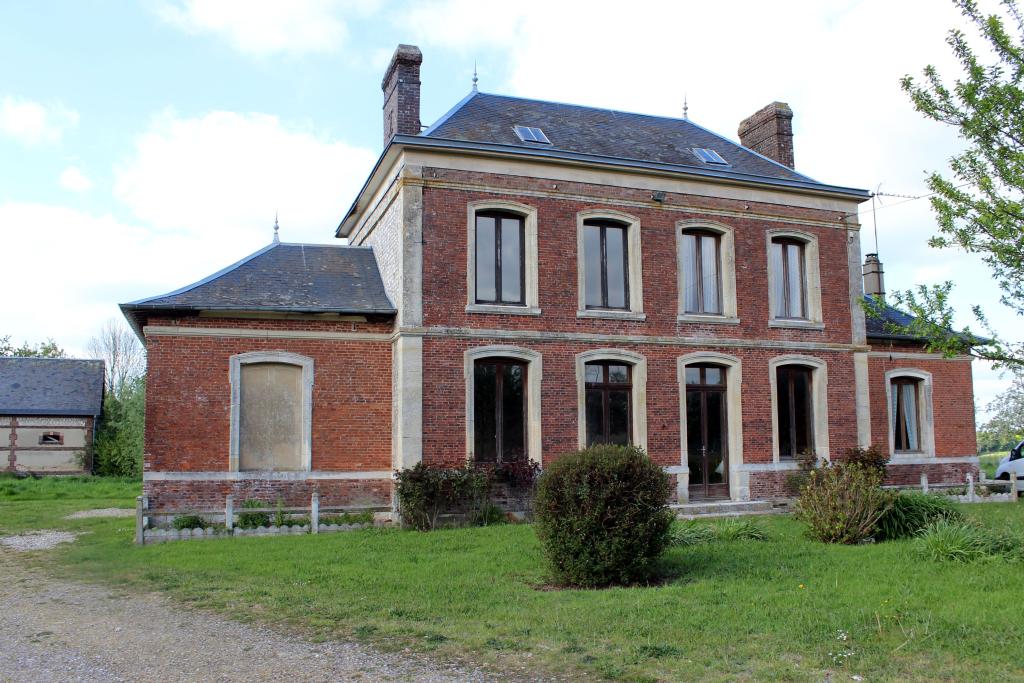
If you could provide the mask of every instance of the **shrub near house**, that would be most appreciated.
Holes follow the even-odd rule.
[[[567,584],[588,587],[634,583],[651,577],[654,562],[670,542],[670,529],[673,516],[666,503],[670,488],[670,478],[640,450],[632,447],[601,445],[564,456],[553,463],[540,478],[535,505],[536,531],[556,581]]]

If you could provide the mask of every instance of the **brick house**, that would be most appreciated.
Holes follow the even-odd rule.
[[[102,412],[104,389],[104,361],[56,358],[2,357],[0,363],[0,471],[40,474],[88,474],[91,470],[91,446],[97,424]]]
[[[630,442],[641,446],[675,478],[677,498],[769,499],[780,495],[801,454],[831,459],[858,445],[877,444],[892,455],[891,481],[910,482],[926,469],[932,481],[954,481],[977,469],[970,360],[926,354],[920,342],[890,334],[880,320],[864,320],[864,273],[872,295],[882,296],[881,264],[861,262],[857,208],[868,192],[818,182],[794,171],[790,108],[775,102],[739,124],[740,146],[685,119],[633,114],[472,92],[429,128],[420,127],[420,50],[399,46],[384,77],[384,152],[335,232],[348,246],[273,244],[225,270],[183,290],[121,306],[148,348],[149,372],[144,482],[151,506],[168,510],[220,506],[224,495],[301,501],[315,489],[327,505],[391,505],[391,471],[421,462],[442,465],[549,460],[595,441]]]

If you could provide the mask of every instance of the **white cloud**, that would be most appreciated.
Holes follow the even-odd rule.
[[[0,134],[6,135],[28,145],[43,143],[54,143],[59,141],[67,129],[75,127],[79,119],[78,113],[59,105],[48,106],[30,100],[5,96],[0,102]]]
[[[140,226],[126,224],[109,215],[94,215],[65,207],[32,203],[9,202],[0,205],[0,225],[19,227],[5,232],[5,252],[13,255],[0,274],[0,285],[8,292],[31,287],[32,296],[16,297],[10,303],[3,332],[18,340],[38,341],[52,336],[72,352],[83,354],[86,342],[105,319],[120,315],[115,304],[170,289],[194,260],[203,261],[204,254],[179,236],[157,234]]]
[[[93,186],[93,182],[77,167],[72,166],[65,169],[60,175],[59,182],[62,187],[71,191],[80,193],[90,190]]]
[[[155,6],[156,15],[167,23],[192,34],[210,33],[224,39],[237,50],[248,55],[263,56],[284,53],[322,53],[335,51],[349,35],[346,25],[338,15],[340,3],[336,0],[291,0],[284,2],[277,0],[168,0]]]
[[[196,249],[209,249],[206,241],[213,235],[233,235],[241,239],[270,238],[275,210],[280,212],[282,240],[329,242],[340,219],[371,168],[376,156],[372,151],[325,138],[310,131],[286,125],[273,116],[219,111],[194,118],[179,118],[169,111],[156,119],[148,132],[137,138],[134,155],[116,170],[115,196],[126,204],[141,221],[158,229],[179,232],[196,240]],[[222,259],[238,250],[221,251]]]

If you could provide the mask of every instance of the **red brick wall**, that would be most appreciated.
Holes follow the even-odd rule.
[[[848,343],[852,341],[846,232],[834,212],[671,194],[661,204],[651,201],[651,191],[557,182],[559,193],[585,193],[643,202],[648,206],[626,206],[558,197],[510,197],[538,208],[540,317],[466,314],[466,255],[467,243],[466,208],[469,201],[508,196],[427,185],[423,193],[423,324],[482,328],[535,329],[614,334],[626,333]],[[645,322],[578,319],[577,252],[577,212],[602,207],[618,209],[637,217],[641,222]],[[737,306],[740,326],[677,323],[678,299],[675,222],[686,219],[717,220],[735,229]],[[766,230],[783,228],[799,229],[818,237],[824,331],[769,329]],[[493,186],[551,192],[552,181],[425,168],[427,179],[485,182]],[[834,222],[837,229],[742,217],[712,217],[684,209],[682,204],[694,207],[770,213],[780,217]]]
[[[150,336],[147,340],[148,361],[145,462],[146,471],[224,471],[228,470],[230,421],[229,357],[243,352],[281,350],[307,356],[314,360],[312,436],[312,470],[359,471],[389,470],[391,466],[391,347],[390,341],[357,341],[341,339],[264,339],[252,337]],[[185,318],[150,320],[149,324],[197,327],[295,329],[371,332],[389,331],[390,323],[323,323],[315,321],[263,321]]]
[[[234,495],[236,514],[245,500],[259,500],[274,506],[280,500],[284,506],[309,507],[313,490],[319,491],[321,507],[343,506],[357,508],[391,506],[391,480],[321,480],[289,481],[250,480],[238,481],[148,481],[144,483],[144,493],[148,499],[149,509],[157,511],[209,512],[224,510],[226,496]]]
[[[972,366],[970,360],[887,357],[872,356],[869,360],[869,384],[872,409],[871,429],[873,442],[885,452],[889,453],[889,416],[887,411],[885,373],[894,369],[916,369],[932,373],[932,405],[934,421],[936,456],[972,456],[977,454],[972,372]],[[874,346],[875,351],[889,351],[888,347]],[[902,351],[913,349],[919,353],[921,348],[901,347]]]

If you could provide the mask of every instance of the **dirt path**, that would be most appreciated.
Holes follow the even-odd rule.
[[[216,682],[425,681],[489,681],[497,678],[479,671],[446,666],[412,654],[384,654],[357,643],[330,642],[315,644],[257,626],[241,624],[207,612],[188,609],[158,595],[121,594],[102,587],[57,580],[29,566],[11,551],[0,548],[0,681],[44,683],[55,682]]]

